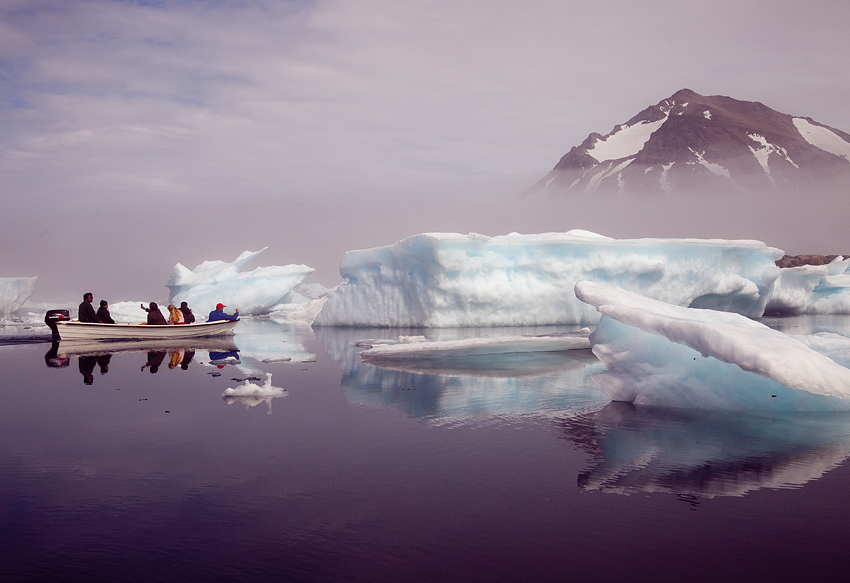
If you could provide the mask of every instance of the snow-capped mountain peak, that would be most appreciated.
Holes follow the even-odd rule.
[[[688,89],[683,89],[641,112],[604,135],[593,133],[563,156],[552,172],[530,189],[558,194],[580,192],[680,192],[714,190],[751,191],[769,189],[804,189],[827,181],[850,180],[850,135],[805,117],[795,117],[775,111],[758,102],[746,102],[723,96],[702,96]]]

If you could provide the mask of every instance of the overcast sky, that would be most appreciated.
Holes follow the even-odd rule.
[[[98,298],[162,300],[171,266],[180,261],[191,268],[204,259],[234,259],[241,251],[270,247],[252,266],[303,262],[319,270],[313,280],[329,285],[339,280],[337,267],[345,250],[387,244],[422,231],[533,232],[587,228],[613,236],[686,236],[758,238],[794,253],[850,251],[844,202],[820,227],[810,215],[801,229],[781,215],[747,221],[718,212],[623,202],[554,201],[518,196],[592,131],[603,133],[681,88],[760,102],[850,132],[850,4],[842,0],[675,1],[423,0],[216,1],[0,0],[0,276],[39,275],[35,299],[74,297],[91,288]]]

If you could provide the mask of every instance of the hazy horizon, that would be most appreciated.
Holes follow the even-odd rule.
[[[591,132],[605,132],[681,88],[761,103],[850,132],[850,54],[845,27],[850,7],[837,1],[801,6],[795,2],[626,3],[571,5],[555,1],[511,2],[283,1],[214,1],[8,0],[0,6],[0,203],[0,277],[39,276],[34,301],[78,301],[84,290],[113,301],[163,299],[170,270],[178,261],[191,268],[205,259],[231,260],[244,250],[269,249],[247,267],[303,263],[318,269],[308,280],[330,285],[339,282],[338,265],[346,250],[386,245],[420,232],[534,233],[582,228],[614,237],[683,237],[757,239],[792,254],[850,252],[846,188],[799,194],[692,195],[685,197],[520,196]]]

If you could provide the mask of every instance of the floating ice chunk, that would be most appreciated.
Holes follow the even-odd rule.
[[[10,314],[16,313],[31,296],[38,277],[16,277],[14,278],[0,278],[0,317],[5,317]]]
[[[282,302],[286,295],[314,270],[306,265],[296,265],[261,267],[248,272],[239,272],[245,264],[267,248],[255,252],[245,251],[235,261],[228,263],[221,261],[205,261],[191,271],[181,264],[176,264],[166,285],[170,291],[169,302],[178,305],[185,300],[195,312],[196,318],[204,322],[207,314],[220,302],[232,309],[239,308],[242,316],[267,314],[272,307]]]
[[[271,384],[272,373],[266,373],[266,380],[263,385],[253,384],[250,380],[246,380],[240,385],[234,388],[227,388],[222,394],[223,397],[236,396],[259,396],[263,397],[268,396],[278,397],[287,395],[285,389],[280,387],[276,387]]]
[[[781,269],[769,301],[765,311],[792,315],[799,314],[850,314],[850,274],[845,273],[849,262],[840,256],[827,265],[817,266],[810,265]]]
[[[575,325],[594,324],[600,316],[594,310],[576,299],[572,288],[577,281],[588,280],[608,283],[674,304],[733,311],[754,317],[761,316],[770,290],[780,270],[773,264],[783,253],[756,241],[680,239],[643,239],[617,240],[580,231],[531,235],[512,234],[494,237],[435,233],[415,235],[387,247],[346,252],[339,271],[346,280],[329,297],[315,321],[316,326],[401,327],[471,327],[494,326]]]
[[[781,269],[766,307],[766,311],[771,312],[792,313],[800,313],[809,302],[813,291],[818,284],[828,273],[828,268],[824,266],[805,265],[801,266]]]
[[[238,403],[245,405],[246,409],[257,405],[261,403],[266,403],[268,408],[267,413],[272,414],[272,398],[281,397],[289,396],[285,389],[280,387],[274,387],[271,383],[272,373],[266,373],[266,382],[262,385],[255,384],[246,379],[243,384],[236,387],[226,389],[222,394],[223,399],[229,404]]]
[[[725,409],[796,410],[850,410],[850,370],[811,349],[798,340],[737,314],[678,307],[623,290],[591,282],[579,282],[576,286],[576,297],[595,306],[603,316],[590,339],[594,353],[606,366],[606,372],[593,378],[600,389],[613,400],[664,406]]]
[[[376,344],[361,353],[361,357],[367,360],[401,358],[440,358],[519,353],[554,352],[590,348],[589,332],[570,335],[536,336],[505,336],[486,338],[472,338],[460,340],[429,341],[423,337],[417,337],[416,341],[410,341],[405,337],[399,337],[398,342],[391,344]]]
[[[317,317],[328,297],[336,288],[326,288],[320,284],[300,284],[284,297],[283,302],[274,306],[270,310],[269,317],[275,322],[311,326]]]

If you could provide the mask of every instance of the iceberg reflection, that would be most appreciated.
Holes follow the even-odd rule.
[[[718,496],[738,496],[763,488],[797,488],[820,477],[850,456],[850,413],[791,413],[781,416],[764,417],[755,415],[648,408],[621,402],[612,402],[598,412],[580,415],[560,421],[567,437],[594,457],[595,465],[577,478],[580,489],[622,494],[645,492],[673,493],[685,498],[712,498]]]
[[[349,402],[371,406],[390,406],[405,414],[438,423],[466,423],[492,417],[504,417],[520,415],[557,416],[600,406],[609,401],[593,385],[589,376],[604,369],[600,362],[586,349],[549,353],[536,353],[427,359],[399,359],[377,365],[361,361],[355,341],[369,337],[369,330],[359,329],[318,328],[317,332],[327,352],[343,369],[341,386]],[[376,334],[389,334],[385,328]],[[396,336],[406,331],[392,331]],[[517,330],[518,335],[528,331]]]

